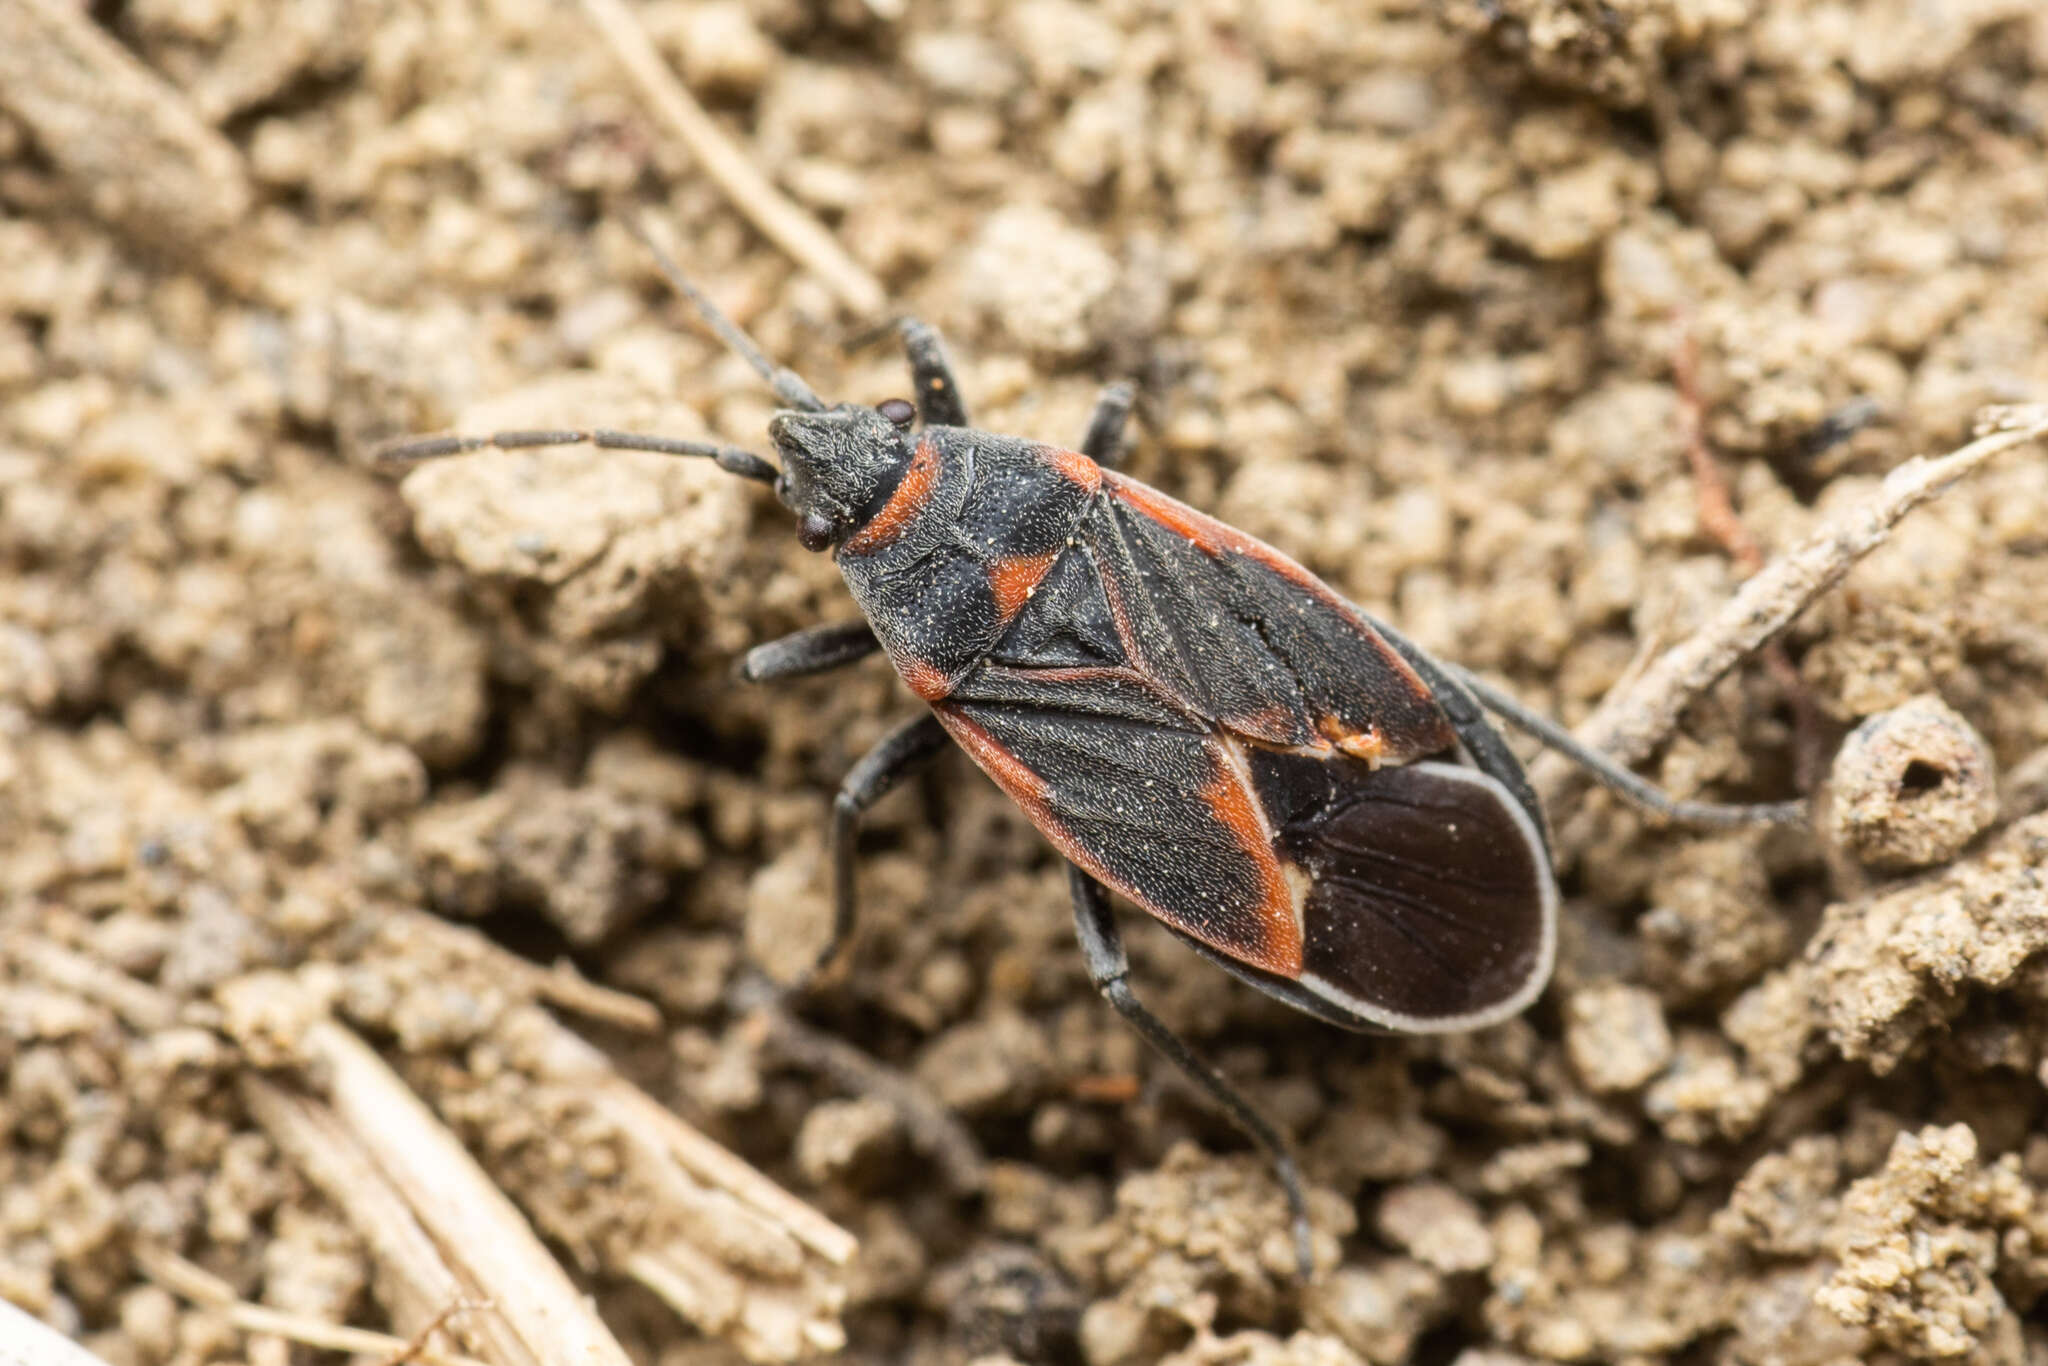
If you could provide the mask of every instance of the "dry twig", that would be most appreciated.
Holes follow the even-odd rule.
[[[912,1147],[933,1161],[950,1190],[966,1193],[982,1190],[986,1179],[985,1163],[979,1146],[964,1124],[921,1086],[884,1065],[854,1046],[803,1023],[772,1001],[755,1005],[745,1026],[756,1033],[759,1044],[771,1058],[821,1074],[848,1091],[881,1099],[897,1113]]]
[[[1709,445],[1706,433],[1706,400],[1699,381],[1699,345],[1691,326],[1683,324],[1672,361],[1683,445],[1694,483],[1697,509],[1702,528],[1719,543],[1746,578],[1764,567],[1765,553],[1738,513],[1725,469]],[[1801,791],[1810,791],[1818,781],[1822,746],[1821,719],[1818,707],[1782,643],[1774,640],[1762,648],[1761,659],[1794,711],[1796,736],[1795,757],[1797,785]]]
[[[447,1307],[479,1298],[459,1268],[451,1266],[415,1217],[401,1192],[385,1177],[367,1151],[326,1105],[250,1074],[240,1078],[241,1094],[251,1114],[299,1171],[324,1192],[337,1209],[344,1212],[366,1246],[374,1268],[376,1297],[399,1330],[417,1337],[439,1321]],[[494,1314],[469,1317],[453,1330],[469,1350],[503,1366],[538,1366],[511,1325]]]
[[[5,1299],[0,1299],[0,1366],[108,1366],[105,1361]]]
[[[854,1238],[621,1078],[604,1055],[539,1009],[530,1009],[503,1028],[532,1084],[610,1124],[628,1161],[624,1176],[635,1197],[635,1218],[610,1228],[596,1244],[606,1265],[641,1280],[708,1335],[724,1338],[752,1361],[782,1361],[837,1351],[846,1341],[839,1317],[847,1297],[847,1269],[859,1247]],[[545,1193],[525,1200],[537,1219],[566,1241],[588,1236],[589,1226],[575,1218],[555,1227]]]
[[[1672,359],[1673,378],[1677,396],[1682,443],[1694,481],[1698,513],[1702,527],[1723,547],[1745,575],[1754,574],[1765,562],[1762,550],[1736,511],[1726,474],[1707,442],[1705,428],[1705,399],[1699,384],[1699,349],[1697,339],[1688,326],[1682,329]]]
[[[573,1362],[583,1366],[629,1366],[625,1352],[505,1194],[488,1177],[462,1145],[394,1073],[358,1038],[338,1023],[321,1020],[305,1033],[305,1051],[326,1078],[335,1114],[367,1149],[435,1240],[456,1256],[482,1296],[493,1299],[535,1359],[542,1363]]]
[[[233,1292],[200,1282],[198,1268],[165,1261],[151,1274],[189,1297],[220,1304],[249,1333],[399,1359],[448,1360],[422,1346],[453,1305],[488,1303],[504,1308],[450,1325],[465,1350],[490,1366],[540,1366],[557,1361],[623,1366],[625,1355],[526,1223],[528,1216],[572,1244],[590,1230],[575,1218],[559,1225],[564,1208],[549,1185],[514,1187],[525,1216],[419,1098],[358,1038],[315,1008],[303,1016],[272,1014],[253,1003],[275,998],[282,985],[258,973],[245,994],[230,984],[220,1025],[250,1053],[297,1061],[327,1088],[329,1104],[245,1070],[237,1079],[246,1109],[288,1159],[351,1221],[369,1254],[377,1297],[401,1337],[386,1337],[226,1302]],[[510,980],[532,999],[501,1021],[503,1039],[537,1085],[611,1124],[629,1158],[622,1218],[606,1223],[597,1247],[607,1270],[646,1283],[706,1333],[726,1339],[753,1360],[791,1360],[837,1351],[846,1341],[839,1320],[857,1240],[621,1078],[604,1055],[556,1021],[537,1001],[565,996],[617,1023],[638,1027],[652,1008],[631,997],[572,982],[529,965],[500,963],[503,951],[474,933],[419,917],[393,919],[395,944]],[[0,960],[122,1015],[138,1029],[163,1027],[179,1018],[178,1002],[102,962],[36,935],[0,934]]]
[[[933,1160],[949,1189],[964,1193],[978,1192],[985,1186],[986,1168],[980,1146],[964,1124],[922,1086],[845,1041],[808,1025],[783,1008],[781,991],[756,974],[744,974],[728,994],[729,1004],[746,1014],[742,1026],[769,1060],[820,1074],[851,1093],[878,1098],[894,1110],[913,1148]]]
[[[156,1283],[191,1302],[220,1312],[237,1328],[247,1333],[273,1336],[323,1350],[390,1357],[413,1346],[407,1340],[379,1332],[335,1324],[239,1299],[226,1283],[177,1254],[161,1247],[139,1246],[134,1254],[144,1273]],[[415,1349],[410,1359],[431,1366],[491,1366],[474,1358]]]
[[[640,1034],[653,1034],[661,1028],[662,1018],[659,1008],[643,998],[590,981],[568,959],[559,959],[548,969],[533,968],[531,982],[536,997],[560,1008]],[[516,957],[505,952],[507,959]]]
[[[48,984],[112,1010],[127,1025],[142,1034],[160,1031],[175,1025],[179,1009],[175,998],[107,964],[44,937],[16,932],[0,938],[0,959],[12,961]]]
[[[590,981],[566,958],[545,969],[513,953],[472,927],[453,923],[422,913],[403,917],[403,934],[427,938],[461,959],[481,963],[496,977],[513,981],[531,996],[560,1008],[634,1033],[650,1034],[659,1030],[663,1021],[658,1006],[640,997]]]
[[[1877,495],[1833,519],[1802,544],[1778,557],[1746,581],[1710,621],[1648,666],[1627,689],[1614,691],[1576,732],[1580,741],[1626,765],[1640,762],[1670,735],[1685,710],[1733,667],[1779,633],[1866,554],[1883,544],[1893,526],[1911,510],[1935,497],[1995,455],[2048,435],[2048,404],[1989,410],[1979,423],[1980,439],[1939,458],[1917,457],[1890,471]],[[1544,798],[1554,802],[1570,789],[1577,770],[1556,754],[1545,754],[1531,773]]]
[[[198,256],[239,288],[253,280],[248,253],[221,250],[247,219],[252,192],[239,149],[199,117],[184,97],[95,24],[87,8],[69,0],[12,0],[0,5],[0,103],[27,127],[91,212],[147,246],[171,248]]]
[[[849,1264],[859,1247],[851,1234],[781,1188],[725,1148],[713,1142],[633,1086],[614,1075],[596,1088],[592,1096],[598,1107],[630,1134],[651,1136],[659,1148],[692,1175],[714,1189],[725,1191],[835,1267]]]
[[[790,1195],[736,1156],[708,1139],[624,1079],[586,1042],[535,1011],[541,1029],[528,1035],[521,1059],[541,1083],[563,1087],[614,1127],[631,1162],[632,1178],[648,1198],[645,1217],[622,1237],[606,1240],[606,1260],[650,1289],[704,1333],[726,1339],[751,1360],[780,1361],[838,1351],[846,1342],[838,1317],[847,1295],[845,1270],[859,1248],[853,1236]]]
[[[446,1305],[406,1341],[401,1349],[381,1362],[379,1366],[402,1366],[415,1361],[432,1361],[427,1344],[432,1335],[441,1330],[457,1316],[469,1313],[489,1310],[495,1306],[486,1301],[459,1300]]]
[[[584,10],[648,102],[740,212],[799,265],[819,276],[850,311],[861,317],[875,316],[885,306],[886,294],[879,282],[848,255],[825,228],[776,188],[717,125],[670,70],[624,0],[583,0]]]

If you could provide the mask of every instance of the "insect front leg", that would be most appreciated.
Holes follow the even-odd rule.
[[[898,326],[912,370],[919,416],[925,425],[968,426],[968,418],[964,400],[937,331],[929,325],[906,318]]]
[[[1305,1193],[1297,1164],[1284,1139],[1233,1086],[1139,1001],[1128,983],[1128,961],[1105,889],[1089,874],[1069,862],[1068,875],[1079,942],[1091,981],[1122,1018],[1215,1102],[1245,1134],[1267,1153],[1286,1192],[1300,1274],[1304,1282],[1313,1276],[1314,1261]]]
[[[845,778],[833,806],[828,835],[833,874],[834,917],[830,938],[809,975],[813,979],[830,967],[850,937],[856,916],[855,853],[860,817],[907,776],[927,766],[944,749],[950,738],[935,716],[928,713],[903,724],[883,738],[859,760]]]
[[[1134,387],[1124,382],[1116,382],[1107,386],[1102,390],[1079,448],[1080,452],[1105,468],[1115,468],[1121,461],[1121,443],[1135,397]]]
[[[836,669],[865,658],[881,647],[865,619],[804,629],[751,648],[741,660],[735,673],[742,681],[759,683],[801,677]]]

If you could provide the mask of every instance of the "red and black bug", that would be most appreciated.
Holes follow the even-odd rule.
[[[831,552],[865,619],[803,631],[748,652],[739,673],[752,682],[814,674],[882,651],[929,712],[897,728],[852,768],[830,817],[836,917],[827,962],[849,936],[855,916],[854,837],[862,812],[953,740],[1008,794],[1067,860],[1078,932],[1089,975],[1111,1004],[1271,1154],[1287,1192],[1304,1275],[1312,1266],[1300,1175],[1279,1133],[1136,999],[1105,888],[1121,893],[1226,971],[1308,1014],[1348,1029],[1403,1033],[1458,1032],[1497,1022],[1525,1008],[1545,986],[1554,960],[1558,899],[1542,812],[1518,760],[1485,717],[1488,708],[1566,753],[1632,800],[1668,818],[1710,825],[1804,818],[1797,802],[1747,808],[1675,801],[1364,613],[1282,553],[1115,470],[1133,394],[1126,385],[1106,389],[1078,450],[973,429],[936,332],[914,321],[901,324],[918,400],[825,405],[796,374],[778,367],[666,261],[671,280],[785,405],[768,426],[780,467],[738,448],[604,431],[542,431],[408,441],[385,452],[392,459],[573,442],[711,458],[730,472],[773,485],[808,549]]]

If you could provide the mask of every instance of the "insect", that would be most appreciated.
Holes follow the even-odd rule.
[[[777,366],[658,251],[663,270],[721,340],[760,374],[783,406],[768,425],[778,464],[736,447],[599,430],[532,431],[409,440],[385,449],[385,459],[412,460],[470,450],[576,443],[712,459],[731,474],[772,485],[808,550],[831,553],[864,619],[804,630],[749,651],[739,673],[755,683],[820,673],[882,651],[927,710],[889,734],[852,767],[832,806],[829,835],[835,917],[823,965],[847,942],[856,918],[855,838],[863,813],[902,780],[957,743],[1065,857],[1078,935],[1089,977],[1113,1007],[1268,1153],[1285,1189],[1304,1278],[1313,1265],[1301,1175],[1281,1134],[1136,997],[1107,891],[1116,891],[1232,975],[1314,1017],[1351,1030],[1430,1034],[1479,1028],[1521,1012],[1549,980],[1560,903],[1542,811],[1518,760],[1486,717],[1489,709],[1568,755],[1631,800],[1667,818],[1710,826],[1803,819],[1801,803],[1737,806],[1675,801],[1472,676],[1435,659],[1274,549],[1117,471],[1133,390],[1110,384],[1076,450],[974,429],[937,332],[915,320],[899,323],[917,399],[828,405],[794,372]]]

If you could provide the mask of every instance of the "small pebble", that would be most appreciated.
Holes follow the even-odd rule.
[[[808,1113],[797,1136],[794,1153],[798,1169],[813,1186],[826,1184],[878,1159],[899,1137],[899,1121],[895,1109],[884,1101],[871,1097],[821,1102]]]
[[[1449,1186],[1439,1182],[1421,1181],[1394,1187],[1381,1198],[1375,1225],[1383,1238],[1406,1251],[1425,1266],[1449,1274],[1482,1270],[1492,1263],[1495,1253],[1493,1240],[1473,1202]]]
[[[1606,1093],[1626,1091],[1642,1086],[1666,1067],[1672,1057],[1672,1039],[1659,997],[1643,988],[1615,982],[1605,982],[1573,992],[1567,1005],[1565,1043],[1573,1066],[1590,1090]]]
[[[1064,359],[1082,355],[1099,343],[1103,316],[1117,282],[1117,264],[1094,235],[1071,225],[1053,210],[1035,205],[1018,205],[998,210],[988,220],[966,259],[967,291],[985,316],[998,321],[1015,341],[1044,356]]]
[[[955,1342],[979,1361],[1022,1360],[1070,1359],[1074,1355],[1083,1301],[1073,1286],[1041,1253],[1020,1244],[996,1243],[980,1247],[934,1276],[929,1291],[945,1314]]]
[[[1863,865],[1899,873],[1948,862],[1998,816],[1998,797],[1994,760],[1985,741],[1964,718],[1935,696],[1920,696],[1865,720],[1844,742],[1831,771],[1827,826],[1828,837]]]
[[[746,5],[732,0],[717,0],[682,8],[682,30],[678,36],[684,71],[693,89],[740,95],[753,95],[765,84],[782,55],[755,24]]]

